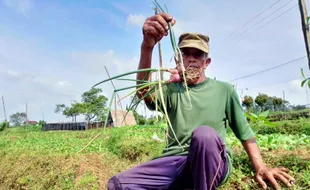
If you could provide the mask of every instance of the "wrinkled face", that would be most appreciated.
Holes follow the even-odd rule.
[[[204,80],[205,78],[204,71],[208,66],[210,64],[211,60],[206,53],[198,49],[194,48],[182,48],[181,50],[183,59],[183,63],[187,73],[187,81],[189,84],[193,84],[198,83]]]

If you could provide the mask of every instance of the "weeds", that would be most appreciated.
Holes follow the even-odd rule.
[[[161,140],[164,138],[165,126],[141,126],[107,129],[105,134],[89,145],[89,147],[79,154],[74,154],[82,148],[80,144],[87,144],[100,130],[61,132],[57,131],[45,132],[29,127],[29,132],[23,128],[10,128],[0,134],[0,189],[48,189],[52,188],[63,189],[104,189],[109,178],[118,173],[158,156],[165,147],[165,143],[160,143],[152,140],[152,136],[155,132]],[[257,135],[257,142],[262,151],[262,155],[267,165],[274,167],[283,166],[291,170],[291,174],[296,180],[295,189],[309,189],[310,169],[310,135],[291,135],[271,134],[269,135]],[[221,189],[259,189],[253,178],[254,174],[247,156],[243,149],[241,144],[233,134],[228,134],[226,144],[233,149],[233,163],[234,169],[232,175],[228,181]]]

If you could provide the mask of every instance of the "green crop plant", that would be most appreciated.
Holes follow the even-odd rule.
[[[301,82],[301,86],[302,88],[307,81],[308,84],[309,89],[310,87],[310,77],[306,78],[308,77],[305,77],[305,75],[303,71],[303,69],[301,69],[301,73],[303,78],[303,81]]]
[[[275,125],[275,124],[269,121],[267,117],[268,117],[269,113],[269,110],[268,110],[266,111],[265,111],[259,114],[249,113],[245,112],[245,116],[250,120],[250,122],[259,126],[265,125],[270,127],[274,127]]]

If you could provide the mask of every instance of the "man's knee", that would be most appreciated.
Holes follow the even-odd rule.
[[[116,176],[114,176],[110,178],[108,182],[107,189],[110,190],[122,190],[122,188],[120,182]]]
[[[211,127],[207,126],[200,126],[195,129],[192,134],[192,138],[191,141],[195,144],[204,144],[208,145],[209,148],[210,146],[211,145],[216,145],[219,141],[219,136],[217,132]]]

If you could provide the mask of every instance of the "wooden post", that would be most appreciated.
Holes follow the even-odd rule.
[[[305,44],[308,60],[308,65],[310,71],[310,53],[309,49],[310,41],[309,27],[307,11],[306,7],[305,0],[298,0],[298,1],[301,17],[302,30],[303,32]]]
[[[6,125],[5,123],[6,127],[7,128],[8,128],[8,124],[6,112],[4,101],[4,99],[2,95],[2,100],[4,113],[5,121]]]

